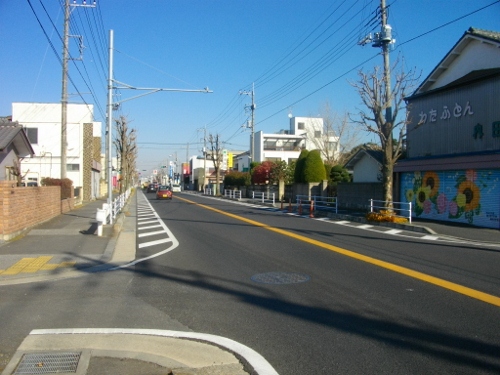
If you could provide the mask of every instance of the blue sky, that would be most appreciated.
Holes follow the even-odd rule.
[[[68,87],[70,102],[95,104],[95,120],[105,123],[109,29],[114,31],[114,79],[135,87],[195,90],[207,87],[214,93],[160,92],[125,101],[145,91],[118,90],[114,101],[124,101],[114,116],[125,115],[138,133],[139,156],[138,169],[151,171],[176,154],[179,162],[201,152],[204,127],[211,134],[219,134],[227,149],[244,150],[249,148],[249,130],[243,127],[250,115],[244,108],[251,103],[250,96],[239,94],[255,85],[256,119],[255,130],[271,133],[288,128],[288,116],[317,116],[326,101],[337,113],[354,112],[363,105],[349,81],[356,81],[359,68],[369,72],[377,65],[382,65],[382,56],[375,56],[380,50],[369,45],[359,46],[356,42],[369,32],[379,31],[379,23],[370,24],[380,0],[246,0],[98,0],[95,8],[74,7],[72,11],[70,35],[83,35],[85,48],[82,61],[70,61],[69,72],[72,82]],[[11,115],[11,102],[59,102],[61,98],[61,36],[63,28],[62,0],[0,0],[0,116]],[[398,55],[403,57],[406,69],[415,68],[425,78],[470,26],[500,32],[500,0],[387,0],[390,24],[396,41],[390,58],[394,62]],[[76,39],[72,37],[70,53],[77,58]],[[372,136],[366,135],[363,141],[375,141]]]

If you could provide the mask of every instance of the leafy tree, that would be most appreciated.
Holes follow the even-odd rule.
[[[224,180],[224,185],[234,187],[239,187],[246,186],[250,185],[250,173],[248,172],[230,171],[225,175]]]
[[[326,179],[326,173],[323,162],[321,156],[320,150],[311,150],[305,159],[304,166],[304,182],[308,183],[311,182],[319,182]]]
[[[340,165],[336,165],[331,168],[330,177],[331,182],[336,185],[341,182],[350,182],[350,177],[349,173],[346,168],[345,168]]]
[[[294,174],[294,182],[298,183],[302,183],[305,182],[304,174],[305,166],[305,162],[307,157],[309,153],[309,151],[305,149],[303,149],[300,154],[299,157],[296,162]]]
[[[253,168],[252,173],[252,182],[255,184],[264,184],[268,183],[271,179],[271,170],[273,166],[273,163],[269,161],[264,161]]]

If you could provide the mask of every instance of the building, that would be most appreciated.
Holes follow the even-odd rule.
[[[293,160],[297,160],[302,149],[312,150],[314,149],[327,150],[332,154],[337,154],[341,151],[338,137],[333,134],[329,134],[324,130],[323,118],[305,117],[291,117],[289,130],[282,130],[275,134],[266,134],[261,131],[254,133],[254,158],[256,162],[271,161],[275,162],[284,160],[288,163]]]
[[[9,121],[0,122],[0,180],[5,180],[18,182],[23,175],[21,171],[21,159],[28,157],[33,157],[34,151],[22,126],[17,123]],[[25,178],[25,184],[28,184],[28,180]]]
[[[79,200],[87,201],[101,196],[100,190],[101,152],[101,122],[93,122],[93,105],[69,103],[67,107],[67,161],[66,170],[67,178],[72,180],[75,191],[75,196],[79,196]],[[12,121],[16,121],[23,126],[34,151],[34,156],[23,159],[21,166],[22,173],[26,175],[26,179],[40,183],[41,179],[46,177],[55,178],[61,178],[61,103],[12,103]]]
[[[381,174],[383,159],[383,152],[379,150],[364,149],[360,149],[348,160],[344,166],[352,175],[352,183],[381,183],[382,179],[382,172]]]
[[[414,217],[500,229],[500,33],[470,27],[410,97],[406,98],[410,122],[407,127],[407,157],[396,164],[395,200],[412,202],[414,207]]]

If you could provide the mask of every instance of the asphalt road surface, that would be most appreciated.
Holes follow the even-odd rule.
[[[156,201],[153,194],[137,193],[137,263],[118,271],[106,272],[70,279],[9,286],[0,288],[0,346],[4,353],[12,353],[33,328],[135,328],[191,331],[218,335],[240,342],[261,354],[281,374],[500,374],[500,311],[498,300],[500,287],[499,248],[427,240],[410,236],[388,234],[350,227],[329,221],[314,220],[232,202],[177,192],[172,201]],[[160,217],[161,225],[153,223],[151,212]]]
[[[138,264],[131,287],[147,304],[155,307],[192,330],[228,337],[251,347],[265,357],[280,374],[365,374],[370,373],[427,374],[431,373],[472,374],[500,372],[500,311],[498,306],[484,301],[490,295],[498,295],[500,276],[497,250],[380,234],[234,203],[178,193],[172,202],[151,201],[151,205],[178,241],[178,247],[163,256]],[[139,249],[138,258],[146,257],[159,251],[160,245]]]

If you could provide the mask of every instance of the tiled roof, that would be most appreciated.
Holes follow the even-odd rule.
[[[12,143],[17,143],[17,149],[21,156],[33,155],[34,152],[28,139],[23,129],[22,125],[20,125],[16,122],[8,122],[0,124],[0,151],[2,151]]]
[[[477,36],[494,41],[499,42],[500,42],[500,33],[498,32],[486,30],[470,27],[467,31],[466,33]]]

